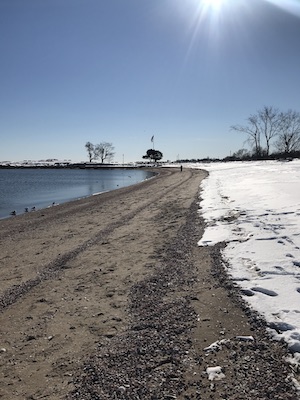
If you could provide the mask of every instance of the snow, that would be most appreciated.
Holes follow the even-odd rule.
[[[222,373],[222,369],[220,366],[217,366],[213,367],[207,367],[206,372],[208,375],[208,379],[212,381],[215,380],[220,380],[225,378],[225,376],[223,372]]]
[[[197,164],[192,167],[206,169],[210,174],[202,183],[200,211],[207,225],[203,236],[199,242],[199,246],[211,246],[223,240],[227,245],[222,251],[222,256],[229,275],[240,287],[242,296],[250,306],[264,316],[268,323],[270,331],[276,339],[286,341],[293,356],[293,362],[300,363],[300,159],[289,162],[270,161],[252,162],[240,162]]]

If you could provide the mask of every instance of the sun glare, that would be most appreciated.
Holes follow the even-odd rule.
[[[187,52],[186,61],[189,58],[195,45],[205,37],[211,43],[210,51],[214,51],[218,48],[223,36],[222,34],[227,25],[231,23],[233,18],[235,21],[236,14],[235,5],[237,0],[189,0],[190,4],[193,4],[193,14],[191,18],[190,29],[190,41]],[[245,1],[249,0],[242,0]]]
[[[203,0],[203,4],[205,8],[210,8],[216,11],[220,10],[221,7],[225,1],[226,0]]]

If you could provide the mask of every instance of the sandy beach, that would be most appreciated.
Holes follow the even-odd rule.
[[[0,264],[1,272],[0,295],[0,398],[9,400],[18,399],[91,399],[299,399],[292,382],[298,375],[284,360],[288,353],[285,345],[271,340],[267,335],[264,321],[243,303],[236,289],[224,271],[217,247],[198,247],[197,243],[205,227],[199,213],[200,185],[207,173],[201,170],[157,169],[158,175],[154,178],[133,186],[0,221]],[[221,375],[213,379],[206,368],[221,366]],[[208,349],[217,340],[216,347]]]

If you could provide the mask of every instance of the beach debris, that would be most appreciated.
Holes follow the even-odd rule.
[[[210,345],[205,348],[204,347],[204,351],[209,352],[216,352],[220,350],[222,350],[222,345],[231,342],[232,339],[224,339],[213,342],[211,345]],[[253,336],[236,336],[235,339],[239,341],[247,342],[251,342],[255,340],[254,339]]]
[[[236,336],[236,339],[240,341],[254,341],[254,337],[252,336]]]
[[[204,351],[209,352],[211,352],[218,351],[222,349],[222,344],[224,344],[230,342],[230,339],[223,339],[212,343],[212,344],[205,348],[204,347]]]
[[[222,371],[222,367],[220,366],[216,366],[214,367],[207,367],[206,372],[208,376],[208,379],[212,381],[215,380],[221,380],[225,378],[225,374]]]

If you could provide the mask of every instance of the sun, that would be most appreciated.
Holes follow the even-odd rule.
[[[202,0],[204,8],[210,8],[216,11],[220,10],[222,6],[225,2],[225,0]]]
[[[190,30],[190,40],[186,57],[187,61],[199,38],[205,37],[212,43],[216,46],[210,46],[211,49],[218,48],[222,38],[222,33],[227,24],[231,22],[233,17],[235,20],[235,11],[234,7],[237,0],[189,0],[193,6],[191,15]]]

